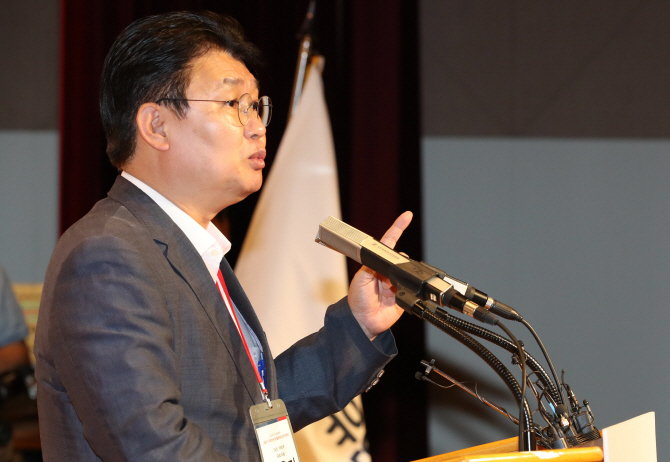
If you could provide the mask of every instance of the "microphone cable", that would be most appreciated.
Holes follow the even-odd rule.
[[[565,396],[564,396],[562,387],[561,386],[556,371],[547,351],[543,343],[534,329],[523,317],[519,322],[520,322],[530,331],[541,350],[542,354],[543,354],[552,374],[557,388],[558,388],[558,398],[559,404],[566,404]]]
[[[520,419],[525,425],[519,425],[519,451],[536,451],[536,441],[532,416],[528,403],[524,396],[526,376],[525,371],[525,362],[521,361],[524,384],[521,388],[512,374],[493,353],[469,335],[445,321],[438,315],[433,313],[429,310],[423,309],[421,314],[415,313],[420,317],[447,334],[451,336],[474,352],[488,364],[504,382],[514,397],[520,411]],[[513,334],[503,326],[500,327],[513,338]],[[521,353],[524,350],[519,345]]]
[[[517,346],[509,340],[486,328],[476,325],[451,314],[443,310],[435,311],[447,322],[464,331],[495,344],[504,349],[512,353],[518,352]],[[561,395],[546,371],[536,359],[528,352],[524,349],[527,363],[530,368],[538,377],[547,389],[549,394],[556,404],[563,404]]]

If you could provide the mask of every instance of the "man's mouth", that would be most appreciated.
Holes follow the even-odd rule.
[[[249,157],[249,159],[251,162],[254,168],[259,169],[260,169],[264,168],[265,164],[264,160],[266,156],[266,151],[263,149],[256,152]]]

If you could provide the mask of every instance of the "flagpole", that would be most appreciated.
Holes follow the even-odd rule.
[[[323,327],[325,313],[324,300],[336,301],[347,295],[348,281],[345,257],[334,252],[323,253],[320,247],[313,244],[313,226],[329,214],[340,215],[340,206],[334,145],[321,77],[326,59],[312,49],[312,27],[316,0],[311,0],[305,19],[298,35],[300,45],[287,127],[258,201],[235,269],[236,273],[266,330],[268,341],[276,354],[284,351],[297,340]],[[294,435],[302,462],[370,462],[370,456],[365,447],[366,430],[362,403],[360,395],[346,406],[346,410],[309,425]],[[287,203],[300,203],[301,207],[284,210]],[[272,294],[272,301],[264,294]],[[291,329],[280,328],[290,324]],[[273,240],[265,238],[271,233]]]
[[[312,40],[312,30],[314,14],[316,4],[316,0],[311,0],[304,20],[298,35],[300,42],[299,52],[294,80],[288,119],[292,117],[297,109],[302,93],[303,86],[305,81],[305,76],[311,52]]]

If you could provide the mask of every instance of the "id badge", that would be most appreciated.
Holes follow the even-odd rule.
[[[269,408],[266,403],[258,404],[251,407],[250,412],[263,462],[299,462],[298,453],[292,429],[286,408],[284,402],[280,399],[271,400],[273,407]]]

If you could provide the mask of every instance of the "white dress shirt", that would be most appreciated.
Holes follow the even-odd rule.
[[[231,248],[230,242],[210,221],[206,229],[199,225],[195,220],[169,200],[145,183],[123,170],[121,175],[149,196],[173,221],[182,231],[193,245],[203,260],[215,284],[217,284],[219,267],[224,256]],[[247,340],[248,347],[256,365],[261,361],[263,353],[261,343],[233,302],[233,307],[229,307],[224,297],[224,301],[230,312],[233,308],[240,323],[239,327]]]

